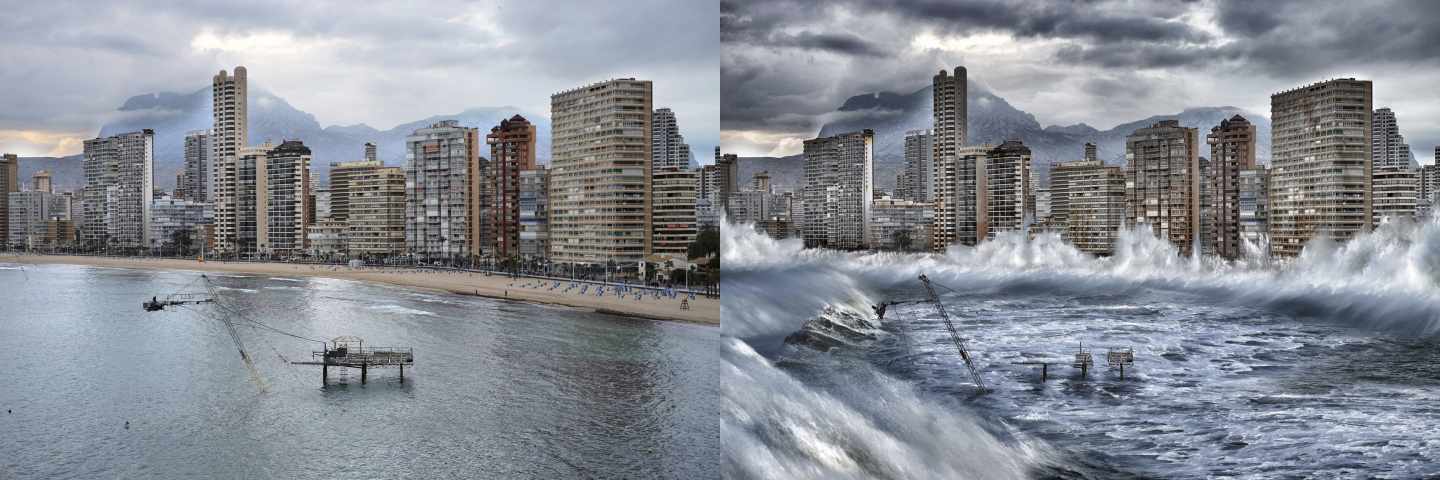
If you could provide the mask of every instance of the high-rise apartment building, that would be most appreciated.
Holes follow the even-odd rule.
[[[636,264],[652,251],[651,214],[652,82],[627,78],[597,83],[551,95],[552,157],[550,171],[550,221],[551,257],[561,263],[604,264],[612,260],[621,264]]]
[[[1405,166],[1383,165],[1374,167],[1372,179],[1372,193],[1373,209],[1372,226],[1377,227],[1384,221],[1411,220],[1415,218],[1420,203],[1421,189],[1421,171]]]
[[[655,170],[652,182],[653,187],[653,250],[655,254],[668,255],[682,259],[687,259],[688,249],[697,236],[696,204],[699,182],[698,171],[681,166],[669,165]]]
[[[52,174],[46,170],[40,170],[32,175],[32,184],[31,189],[35,191],[40,191],[53,193],[53,183]]]
[[[401,167],[377,167],[361,171],[352,177],[349,186],[349,216],[344,225],[346,245],[344,249],[351,257],[388,257],[406,253],[406,175]]]
[[[718,195],[711,201],[717,201],[721,209],[728,209],[729,196],[738,191],[739,174],[738,169],[738,156],[734,154],[727,154],[721,155],[717,146],[716,153],[717,178],[718,186]]]
[[[1071,212],[1070,203],[1070,187],[1073,176],[1081,174],[1086,174],[1092,170],[1103,166],[1102,162],[1095,160],[1079,160],[1052,164],[1049,181],[1050,201],[1049,215],[1046,223],[1048,228],[1060,231],[1063,240],[1074,241],[1070,236],[1069,222]],[[1087,148],[1086,154],[1088,157],[1090,149]]]
[[[1240,214],[1239,201],[1241,172],[1256,167],[1255,147],[1256,126],[1240,115],[1236,115],[1212,128],[1207,138],[1210,148],[1210,166],[1205,183],[1210,196],[1207,205],[1213,216],[1211,223],[1202,226],[1213,243],[1209,250],[1222,257],[1232,259],[1243,255],[1240,227]]]
[[[905,199],[889,197],[880,197],[873,200],[870,228],[871,247],[875,249],[909,251],[928,249],[931,243],[930,232],[933,222],[933,210],[929,204]]]
[[[405,173],[406,179],[406,252],[423,259],[458,259],[476,257],[480,251],[478,230],[479,212],[471,206],[479,205],[480,163],[478,130],[461,126],[455,120],[447,120],[417,130],[407,138]]]
[[[934,171],[934,224],[931,234],[933,251],[944,252],[951,244],[976,245],[986,237],[980,228],[981,212],[987,209],[983,201],[986,194],[983,166],[995,145],[975,145],[958,148],[953,154],[936,157]]]
[[[654,111],[652,117],[652,144],[651,155],[652,169],[668,166],[688,168],[691,154],[690,150],[679,130],[675,114],[668,108],[661,108]]]
[[[1440,148],[1437,148],[1435,163],[1423,166],[1420,171],[1421,175],[1421,189],[1420,206],[1422,218],[1429,218],[1427,214],[1431,212],[1440,211],[1440,167],[1437,167],[1437,163],[1440,163]]]
[[[1239,172],[1238,185],[1237,207],[1239,211],[1239,229],[1241,240],[1241,253],[1247,253],[1249,248],[1255,248],[1258,254],[1269,255],[1268,199],[1269,177],[1266,167],[1258,165]]]
[[[266,216],[269,211],[267,204],[267,156],[274,145],[267,142],[261,145],[243,147],[237,151],[234,166],[235,171],[233,192],[228,197],[232,202],[233,223],[229,229],[234,235],[232,250],[225,250],[217,237],[217,249],[245,256],[255,255],[259,253],[262,239],[268,238],[268,222]],[[221,225],[217,209],[216,228],[218,238]]]
[[[1274,94],[1271,98],[1272,148],[1269,189],[1271,246],[1272,254],[1280,256],[1297,256],[1310,238],[1324,236],[1342,242],[1370,229],[1372,218],[1371,178],[1372,174],[1372,82],[1347,78],[1327,81]]]
[[[932,132],[928,130],[913,130],[906,132],[904,152],[905,158],[905,164],[901,174],[904,181],[897,185],[896,197],[922,203],[927,203],[931,201],[933,194],[932,174],[934,149]]]
[[[1088,161],[1099,161],[1098,157],[1098,153],[1096,144],[1090,142],[1084,143],[1084,151],[1083,160]]]
[[[210,169],[212,149],[208,131],[201,130],[188,132],[184,140],[184,162],[176,188],[176,197],[199,202],[208,202],[210,198]]]
[[[313,224],[310,190],[310,165],[312,157],[311,150],[299,140],[287,140],[264,155],[264,187],[257,190],[263,195],[264,215],[264,236],[259,236],[261,252],[283,256],[302,253],[307,247],[307,228]]]
[[[1128,204],[1125,221],[1132,225],[1145,225],[1158,237],[1169,241],[1187,256],[1194,252],[1200,237],[1201,191],[1201,167],[1198,152],[1198,134],[1196,129],[1181,127],[1177,120],[1163,120],[1148,127],[1139,129],[1127,137],[1125,174]]]
[[[1124,224],[1127,204],[1126,197],[1126,177],[1122,167],[1106,166],[1095,160],[1082,160],[1073,163],[1065,170],[1068,176],[1067,185],[1067,221],[1065,227],[1065,236],[1078,250],[1095,255],[1107,255],[1113,253],[1114,245],[1119,230]]]
[[[83,245],[92,248],[150,248],[150,211],[154,192],[153,169],[154,132],[147,130],[88,140],[84,142],[84,162],[85,186],[82,193]]]
[[[521,255],[520,243],[521,219],[520,196],[522,172],[536,169],[535,155],[536,127],[520,115],[516,115],[492,128],[486,138],[491,154],[488,174],[484,180],[490,184],[486,192],[490,195],[489,210],[484,227],[492,244],[486,248],[498,258],[513,258]]]
[[[363,160],[348,162],[330,162],[329,184],[327,190],[329,198],[327,211],[329,220],[341,222],[348,222],[351,200],[351,186],[355,177],[372,173],[374,169],[383,168],[383,164],[378,161]]]
[[[1394,113],[1390,108],[1382,108],[1372,111],[1371,136],[1371,158],[1373,167],[1390,166],[1413,168],[1418,168],[1418,164],[1413,159],[1410,148],[1399,131],[1398,122]]]
[[[239,157],[241,149],[248,146],[248,97],[247,70],[242,66],[236,66],[233,76],[222,70],[212,78],[212,111],[213,123],[208,139],[210,147],[210,180],[209,193],[215,217],[214,237],[217,251],[229,253],[238,253],[240,248],[239,219]]]
[[[933,161],[947,161],[951,157],[957,156],[959,149],[967,144],[968,101],[967,97],[968,93],[967,74],[965,67],[955,67],[953,76],[942,70],[932,79],[933,95],[933,122],[932,129]]]
[[[175,248],[181,246],[175,242],[180,239],[179,235],[190,235],[192,248],[199,250],[204,242],[204,228],[213,221],[213,211],[208,203],[172,197],[162,197],[154,200],[152,206],[151,237],[155,239],[156,246],[163,248]]]
[[[8,193],[8,220],[4,229],[8,231],[6,243],[0,246],[8,245],[13,248],[32,248],[45,246],[43,240],[46,229],[46,221],[49,217],[49,209],[52,203],[51,199],[54,195],[49,192],[33,190]]]
[[[869,246],[869,223],[873,196],[873,130],[864,130],[804,141],[804,166],[805,184],[803,192],[803,239],[806,246],[840,249],[861,249]]]
[[[9,217],[9,193],[20,191],[19,185],[18,156],[14,154],[6,154],[0,157],[0,224],[7,228],[0,228],[0,245],[7,244]]]
[[[1018,140],[1007,140],[988,152],[983,163],[977,164],[977,179],[981,184],[978,189],[981,193],[977,201],[977,236],[988,239],[994,239],[998,233],[1024,230],[1034,218],[1034,199],[1031,184],[1031,150]]]
[[[549,229],[548,225],[549,211],[549,171],[543,166],[537,165],[535,169],[520,171],[520,187],[518,201],[520,213],[520,255],[524,258],[536,258],[547,257],[549,250]]]
[[[372,142],[366,142],[364,145],[364,153],[363,160],[373,162],[378,161],[376,144]]]

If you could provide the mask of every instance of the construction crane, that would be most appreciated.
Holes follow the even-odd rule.
[[[964,361],[972,377],[974,384],[982,391],[987,390],[958,331],[932,286],[931,282],[926,275],[922,274],[918,278],[924,285],[930,300],[935,306],[950,334],[953,344]]]

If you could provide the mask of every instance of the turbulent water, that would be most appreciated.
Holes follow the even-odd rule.
[[[406,369],[403,385],[394,369],[372,369],[364,386],[359,371],[330,370],[330,386],[321,388],[320,366],[288,366],[284,360],[307,360],[320,345],[241,325],[239,332],[255,362],[264,391],[251,379],[211,304],[144,313],[140,302],[178,290],[198,277],[198,272],[163,272],[67,266],[0,265],[0,478],[712,478],[719,467],[717,328],[628,318],[562,308],[442,294],[342,280],[213,274],[221,296],[248,318],[306,337],[360,336],[371,346],[414,347],[415,367]]]
[[[1018,235],[939,254],[853,253],[801,249],[797,240],[776,241],[731,224],[722,231],[724,278],[721,426],[724,474],[734,478],[995,478],[1416,477],[1440,474],[1440,267],[1440,221],[1391,224],[1344,245],[1313,241],[1300,258],[1284,262],[1185,258],[1146,231],[1123,231],[1114,256],[1099,259],[1076,251],[1051,234],[1028,240]],[[990,393],[977,394],[933,304],[925,302],[919,274],[928,274],[971,350]],[[1065,362],[1049,367],[1050,380],[1041,384],[1039,368],[1018,362],[1072,359],[1081,342],[1095,355],[1096,367],[1084,379]],[[1111,349],[1134,348],[1135,362],[1123,379],[1104,362]],[[883,301],[900,301],[877,323],[868,306]]]

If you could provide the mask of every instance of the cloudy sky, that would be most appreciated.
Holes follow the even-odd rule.
[[[216,71],[246,65],[252,87],[272,91],[326,126],[365,123],[382,130],[433,115],[457,113],[469,107],[512,106],[528,111],[548,113],[551,93],[611,78],[636,77],[655,81],[655,106],[675,109],[683,132],[699,160],[708,163],[719,134],[718,4],[712,1],[648,0],[613,2],[490,1],[468,2],[435,0],[354,2],[341,0],[153,1],[4,1],[0,23],[0,151],[29,155],[79,154],[82,139],[93,138],[107,117],[132,95],[162,91],[189,93],[206,86]]]
[[[971,78],[1049,126],[1083,122],[1102,130],[1152,115],[1175,113],[1192,106],[1237,106],[1268,117],[1270,94],[1328,78],[1353,77],[1374,80],[1375,108],[1391,106],[1417,159],[1428,164],[1440,139],[1440,21],[1440,2],[1359,0],[1331,1],[1222,1],[844,0],[722,0],[721,5],[721,148],[742,155],[786,155],[801,152],[801,140],[813,137],[828,116],[851,95],[879,91],[911,93],[927,85],[938,70],[964,64]]]

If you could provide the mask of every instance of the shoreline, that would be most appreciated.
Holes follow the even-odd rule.
[[[418,271],[412,268],[396,267],[364,267],[356,270],[346,266],[273,263],[205,261],[154,258],[98,257],[55,255],[0,255],[0,262],[34,265],[51,264],[154,270],[196,270],[200,271],[319,277],[371,282],[470,296],[477,296],[502,300],[565,306],[600,313],[656,320],[720,326],[720,299],[698,296],[689,302],[690,310],[680,310],[682,296],[676,299],[645,297],[637,302],[632,295],[620,299],[611,293],[603,297],[563,291],[564,280],[560,289],[552,291],[545,288],[527,288],[523,285],[552,282],[523,276],[513,280],[507,276],[440,271]]]

